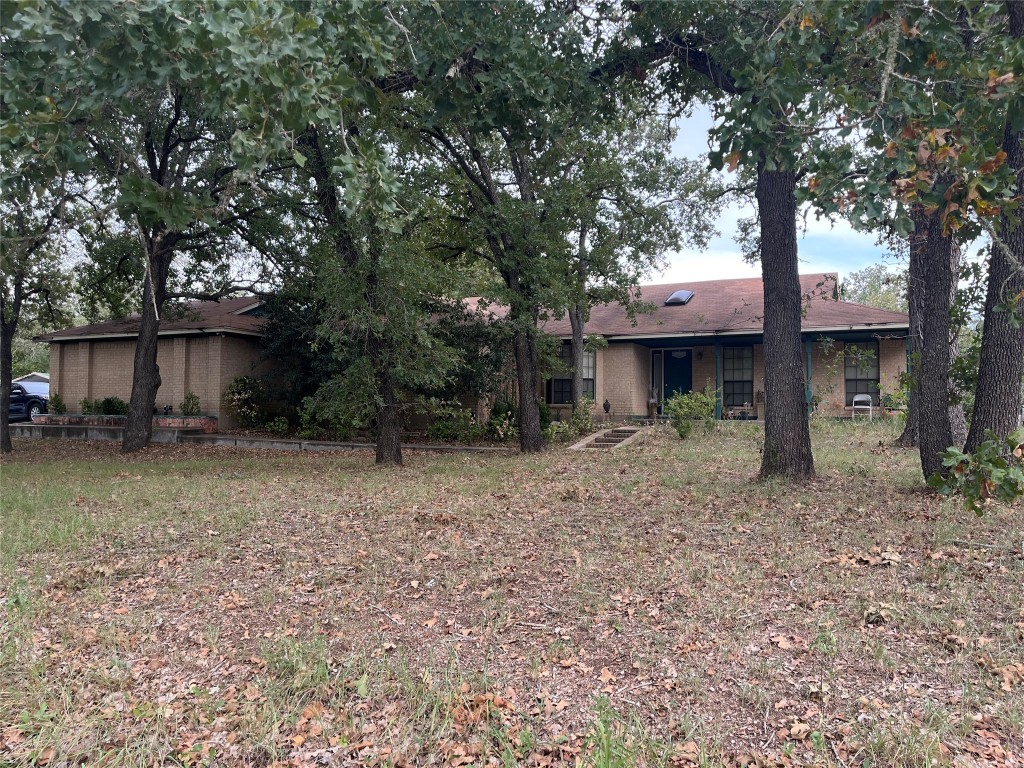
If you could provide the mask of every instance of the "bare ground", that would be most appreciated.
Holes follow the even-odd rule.
[[[915,454],[888,447],[892,427],[823,424],[814,433],[820,479],[806,488],[756,483],[758,427],[726,424],[717,435],[683,442],[659,432],[628,448],[607,453],[554,450],[541,457],[409,454],[406,468],[377,470],[369,453],[310,455],[160,445],[128,459],[107,443],[21,441],[3,466],[0,580],[0,764],[25,765],[814,765],[831,766],[1024,765],[1024,521],[1021,508],[993,507],[980,518],[920,489]]]

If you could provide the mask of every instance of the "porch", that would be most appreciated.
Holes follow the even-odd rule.
[[[761,335],[715,334],[708,336],[671,337],[613,338],[585,364],[585,390],[593,395],[595,419],[643,421],[656,421],[662,414],[665,401],[675,393],[711,389],[717,393],[715,417],[722,420],[761,421],[764,417],[764,353]],[[883,395],[898,391],[900,375],[907,369],[905,332],[888,334],[861,332],[804,333],[804,381],[808,410],[839,418],[852,416],[852,398],[858,394],[869,394],[877,407]],[[571,409],[564,381],[549,380],[542,391],[556,419],[566,417]]]

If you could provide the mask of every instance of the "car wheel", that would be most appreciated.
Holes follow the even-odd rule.
[[[37,402],[34,402],[29,405],[28,412],[29,418],[31,419],[36,416],[41,414],[44,412],[41,404]]]

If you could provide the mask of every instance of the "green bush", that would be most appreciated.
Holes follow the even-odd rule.
[[[258,427],[262,422],[262,408],[265,401],[264,388],[261,381],[253,377],[247,376],[239,376],[229,384],[223,395],[223,403],[227,411],[234,416],[240,427],[247,428]]]
[[[695,420],[702,421],[705,434],[709,434],[714,431],[716,425],[714,416],[717,402],[716,392],[709,383],[703,392],[676,393],[665,401],[663,408],[664,413],[669,416],[670,422],[682,439],[686,439],[692,432]]]
[[[83,415],[127,415],[129,407],[128,403],[118,397],[106,397],[93,399],[83,398],[80,402],[80,410]]]
[[[55,392],[49,398],[48,408],[49,412],[58,415],[62,415],[67,413],[67,407],[62,397],[59,393]]]
[[[988,500],[993,498],[1008,504],[1024,496],[1024,428],[1019,428],[1005,440],[1001,440],[991,431],[986,432],[988,439],[980,444],[974,454],[967,454],[951,446],[945,453],[943,463],[950,470],[946,476],[936,474],[927,481],[929,485],[945,495],[963,494],[966,508],[980,514]]]
[[[179,406],[179,410],[183,416],[197,416],[201,415],[201,405],[199,396],[190,391],[185,394],[183,401]]]
[[[98,413],[105,415],[127,415],[129,410],[129,404],[119,397],[114,396],[104,398],[98,402],[99,408]],[[94,400],[94,405],[97,403]]]
[[[491,416],[486,429],[488,435],[497,440],[503,442],[512,441],[518,437],[517,421],[514,406],[506,401],[497,400],[491,408]]]
[[[540,423],[542,430],[547,429],[552,423],[552,415],[550,407],[544,400],[538,400],[538,406]]]
[[[265,428],[267,431],[276,436],[283,437],[290,431],[290,425],[288,419],[283,416],[278,416],[266,423]]]
[[[341,406],[336,401],[329,399],[322,400],[314,396],[306,398],[299,412],[300,425],[297,434],[299,438],[307,440],[328,440],[347,441],[354,437],[360,425],[351,419],[351,412]]]
[[[458,403],[446,403],[442,401],[435,401],[435,405],[430,409],[431,421],[427,429],[427,438],[433,441],[465,443],[475,442],[484,436],[485,430],[476,419],[470,410],[461,408]]]
[[[549,443],[556,441],[563,442],[572,442],[594,431],[594,427],[591,413],[594,401],[587,397],[582,397],[575,412],[573,412],[567,420],[560,422],[555,422],[542,429],[545,439]]]

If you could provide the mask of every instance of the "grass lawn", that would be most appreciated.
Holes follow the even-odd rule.
[[[0,498],[0,765],[452,765],[897,766],[1024,765],[1024,509],[994,506],[980,519],[920,489],[916,454],[889,447],[892,425],[814,423],[818,481],[807,488],[755,483],[760,428],[726,423],[716,435],[681,441],[662,429],[614,453],[554,450],[541,457],[409,454],[406,468],[376,470],[371,453],[301,454],[160,445],[126,459],[115,444],[22,440],[3,465]]]

